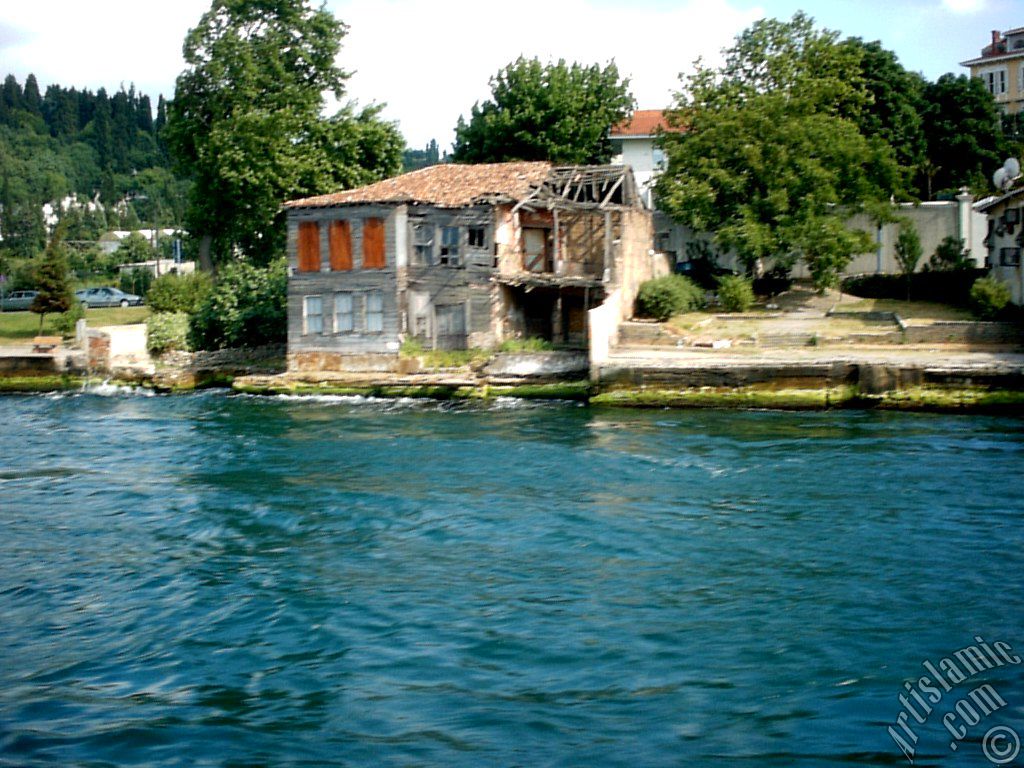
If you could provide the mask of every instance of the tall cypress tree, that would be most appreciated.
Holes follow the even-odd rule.
[[[23,92],[23,100],[24,108],[30,113],[37,116],[42,115],[42,99],[37,80],[34,74],[30,73],[26,80]]]
[[[39,330],[41,334],[45,315],[49,313],[62,313],[70,309],[74,300],[70,288],[66,255],[63,241],[65,228],[62,222],[57,227],[46,250],[43,260],[38,269],[36,282],[38,293],[30,307],[31,311],[40,315]]]

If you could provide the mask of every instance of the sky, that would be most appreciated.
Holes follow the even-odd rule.
[[[518,0],[513,4],[458,0],[326,0],[326,7],[349,26],[337,63],[352,74],[346,95],[360,104],[385,103],[384,117],[397,122],[410,147],[421,148],[435,138],[444,150],[452,144],[456,120],[489,96],[488,78],[521,55],[552,61],[562,58],[587,64],[615,61],[643,110],[669,106],[681,72],[692,71],[692,62],[699,57],[712,65],[737,34],[760,17],[790,18],[801,9],[823,27],[868,40],[879,40],[899,57],[903,65],[933,80],[947,72],[964,73],[958,62],[974,57],[990,41],[991,31],[1024,26],[1023,0],[553,0]],[[34,72],[42,89],[54,82],[66,87],[115,90],[123,84],[151,96],[170,96],[183,65],[180,48],[186,33],[210,6],[210,0],[44,0],[26,3],[3,0],[0,15],[0,77],[12,72],[21,81]]]

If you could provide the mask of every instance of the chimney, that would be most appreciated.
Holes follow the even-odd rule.
[[[995,53],[1001,40],[1001,35],[999,30],[992,30],[992,44],[991,42],[993,53]]]

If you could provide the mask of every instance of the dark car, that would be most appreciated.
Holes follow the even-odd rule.
[[[142,304],[142,297],[126,293],[116,288],[108,287],[99,287],[79,290],[74,294],[84,308],[97,307],[119,307],[137,306]]]
[[[712,260],[705,258],[698,258],[686,261],[677,262],[674,270],[676,274],[682,275],[690,278],[698,285],[708,290],[716,290],[718,277],[737,274],[733,270],[720,266]]]
[[[38,295],[38,291],[32,290],[21,290],[12,292],[4,297],[0,302],[0,311],[15,311],[28,310],[36,296]]]

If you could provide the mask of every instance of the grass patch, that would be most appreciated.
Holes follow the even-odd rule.
[[[498,352],[509,353],[523,353],[551,351],[555,349],[554,345],[550,342],[542,338],[536,337],[522,339],[508,339],[502,342],[498,348]]]
[[[60,335],[54,324],[58,315],[48,313],[45,317],[41,334],[39,328],[39,315],[28,311],[0,313],[0,344],[21,344],[30,342],[36,335]],[[85,311],[85,317],[90,327],[97,327],[105,325],[125,325],[143,323],[150,314],[150,308],[141,307],[89,309]]]
[[[418,339],[406,339],[400,349],[400,356],[408,358],[419,358],[424,369],[434,369],[463,368],[478,363],[486,362],[491,356],[491,351],[477,348],[462,350],[426,350]]]
[[[905,320],[974,320],[973,316],[967,309],[946,304],[921,301],[902,301],[891,299],[861,299],[844,297],[843,301],[835,307],[840,311],[881,312],[892,312],[897,314]]]

